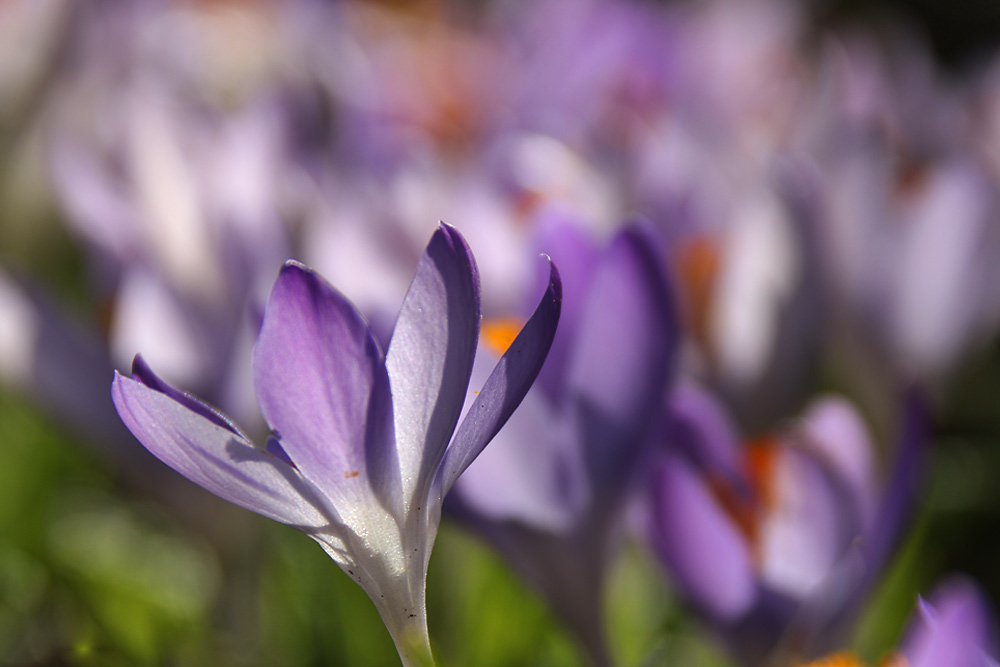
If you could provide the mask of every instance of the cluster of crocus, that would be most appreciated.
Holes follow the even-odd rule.
[[[622,533],[622,513],[649,458],[648,432],[674,365],[678,334],[676,314],[660,261],[651,250],[648,236],[640,225],[628,226],[601,249],[574,225],[557,217],[548,221],[537,240],[565,272],[565,286],[561,323],[548,358],[533,389],[491,449],[473,464],[457,486],[449,510],[494,546],[544,599],[574,634],[596,666],[612,663],[604,639],[602,603],[606,572]],[[489,350],[480,356],[492,360]]]
[[[793,429],[741,444],[731,421],[711,394],[694,386],[681,385],[671,394],[663,428],[668,447],[653,473],[648,530],[657,552],[680,589],[712,624],[735,655],[752,666],[777,653],[789,656],[813,656],[839,641],[847,623],[875,581],[906,525],[918,485],[927,426],[919,400],[911,397],[904,408],[894,464],[883,485],[878,484],[872,439],[854,407],[840,398],[817,398]]]
[[[372,597],[406,662],[429,660],[423,582],[442,508],[498,551],[544,599],[596,665],[613,663],[601,607],[612,558],[625,538],[653,548],[673,586],[732,656],[748,665],[809,661],[836,649],[890,561],[910,517],[924,462],[925,416],[948,405],[957,368],[999,331],[1000,81],[995,64],[954,86],[912,35],[897,43],[809,15],[815,9],[782,0],[670,4],[617,0],[486,1],[456,12],[447,3],[175,2],[47,1],[32,21],[24,0],[0,8],[0,30],[41,35],[34,69],[0,66],[0,121],[0,166],[7,166],[10,128],[37,124],[52,194],[78,247],[90,317],[81,324],[5,268],[0,275],[0,380],[29,391],[112,449],[119,470],[152,495],[158,466],[125,434],[105,392],[108,377],[138,352],[131,378],[115,376],[114,403],[130,430],[162,461],[225,499],[309,533]],[[565,284],[546,266],[542,304],[526,298],[537,252],[550,254]],[[925,624],[951,616],[948,600],[924,605]],[[345,297],[300,263],[287,263],[267,298],[274,271],[293,256],[329,278]],[[935,402],[908,397],[898,409],[900,390],[915,381]],[[436,219],[461,221],[463,231],[430,229]],[[65,58],[54,58],[53,35],[65,36]],[[250,441],[266,425],[272,434],[263,448]],[[801,45],[813,33],[823,35],[807,56]],[[910,663],[935,662],[905,647]]]
[[[338,565],[364,589],[378,609],[406,665],[432,663],[425,613],[425,584],[428,561],[438,527],[443,498],[520,403],[539,370],[554,336],[561,300],[560,279],[553,267],[540,305],[491,374],[456,431],[472,369],[480,321],[478,276],[471,252],[456,230],[444,226],[434,235],[419,265],[384,355],[363,317],[346,299],[306,267],[291,261],[284,266],[270,295],[253,358],[255,390],[264,416],[273,432],[265,448],[255,447],[228,418],[198,400],[164,383],[137,357],[132,377],[116,376],[111,392],[122,419],[148,450],[186,477],[231,502],[301,530],[317,541]]]
[[[918,615],[911,622],[905,638],[896,652],[881,663],[887,667],[934,667],[946,665],[958,667],[995,667],[997,651],[992,614],[980,591],[970,582],[960,578],[941,583],[927,600],[920,598],[917,609]],[[864,667],[864,663],[854,654],[849,652],[838,652],[810,663],[803,667]]]

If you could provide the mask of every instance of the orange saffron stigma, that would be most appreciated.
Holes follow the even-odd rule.
[[[720,271],[721,261],[716,241],[707,236],[697,236],[680,245],[678,264],[680,269],[682,288],[684,292],[686,315],[697,340],[706,348],[709,336],[710,318],[712,297]]]
[[[763,508],[773,507],[775,494],[774,483],[775,466],[779,455],[779,442],[777,437],[773,435],[766,435],[747,442],[743,453],[743,464],[755,496]]]
[[[514,341],[523,326],[523,321],[513,317],[507,317],[488,320],[483,322],[481,329],[481,337],[483,342],[494,352],[499,356],[504,354]]]
[[[849,652],[838,652],[802,666],[803,667],[866,667],[855,654]]]
[[[856,654],[849,652],[838,652],[812,662],[800,665],[800,667],[865,667],[865,663],[860,660]],[[896,655],[888,658],[879,663],[878,667],[906,667],[906,660],[900,656]]]
[[[774,471],[779,452],[779,446],[777,438],[773,436],[764,436],[745,443],[742,453],[743,474],[749,485],[749,496],[742,494],[723,475],[709,474],[706,481],[714,496],[750,544],[755,548],[758,542],[760,525],[763,514],[774,505]]]

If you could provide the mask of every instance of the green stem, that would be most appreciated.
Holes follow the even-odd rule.
[[[393,638],[402,663],[403,667],[435,667],[435,663],[432,655],[426,623],[426,617],[424,614],[422,623],[403,628],[402,633],[394,634]]]

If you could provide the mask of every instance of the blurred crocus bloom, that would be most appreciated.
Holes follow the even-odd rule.
[[[999,664],[996,659],[997,651],[992,615],[982,594],[972,582],[962,579],[955,579],[939,585],[929,600],[919,599],[918,614],[911,622],[904,641],[897,654],[880,664],[890,667],[994,667]],[[865,667],[853,653],[841,652],[810,663],[805,667]]]
[[[847,339],[870,359],[850,370],[867,374],[880,369],[891,377],[900,372],[934,383],[949,380],[964,357],[990,339],[1000,322],[999,240],[994,215],[1000,195],[985,158],[963,147],[958,131],[967,132],[977,146],[989,145],[986,131],[969,129],[966,117],[972,104],[942,83],[922,50],[912,47],[892,58],[893,67],[865,40],[854,39],[829,52],[823,85],[816,96],[815,145],[809,149],[821,163],[827,185],[829,214],[821,227],[823,262],[830,270],[832,294],[848,324]]]
[[[226,500],[296,528],[314,538],[349,576],[358,582],[375,603],[406,665],[431,662],[424,601],[427,564],[439,523],[442,498],[508,418],[530,387],[551,345],[560,310],[561,285],[554,267],[541,303],[490,376],[456,432],[472,368],[480,324],[479,285],[474,259],[461,235],[444,224],[431,238],[406,296],[385,356],[361,315],[346,299],[310,270],[295,262],[286,263],[271,293],[253,356],[254,385],[263,415],[274,433],[264,450],[253,445],[230,420],[198,400],[165,384],[137,357],[132,379],[117,375],[112,386],[113,400],[124,422],[148,450],[175,470]]]
[[[533,588],[541,593],[556,614],[578,638],[593,664],[609,664],[601,626],[601,590],[627,493],[645,456],[647,427],[662,398],[678,335],[676,317],[661,268],[645,234],[633,227],[620,232],[606,248],[595,247],[577,226],[559,223],[545,227],[540,244],[564,270],[565,292],[560,328],[544,368],[521,408],[497,437],[497,443],[466,472],[450,499],[448,509],[492,544]],[[493,324],[485,332],[486,341],[502,347],[503,328]],[[482,349],[479,356],[489,358],[489,350]]]
[[[878,484],[872,439],[857,411],[844,399],[832,397],[816,398],[796,425],[783,434],[760,438],[741,447],[727,414],[709,393],[688,384],[677,388],[669,400],[666,435],[671,445],[653,474],[650,529],[652,543],[681,591],[718,631],[736,657],[751,666],[778,652],[793,658],[816,656],[833,646],[886,561],[905,523],[919,472],[923,437],[922,412],[918,399],[908,399],[892,470],[885,485]]]
[[[290,193],[299,171],[298,157],[288,151],[290,128],[274,90],[283,80],[278,63],[292,55],[279,53],[289,45],[298,2],[271,8],[269,3],[130,3],[128,7],[98,1],[81,9],[66,59],[72,63],[52,95],[45,142],[54,189],[68,225],[84,246],[112,361],[126,365],[139,349],[167,380],[193,389],[252,429],[262,426],[250,389],[248,355],[275,267],[291,253],[286,221],[292,217]],[[76,391],[80,403],[94,394]],[[251,53],[236,45],[256,44]],[[259,39],[262,27],[273,38]]]
[[[940,665],[953,665],[957,667],[994,667],[998,665],[996,640],[993,627],[994,620],[986,602],[981,593],[971,582],[963,579],[954,579],[939,585],[928,600],[920,599],[918,606],[919,616],[911,622],[910,630],[901,650],[907,667],[934,667]]]

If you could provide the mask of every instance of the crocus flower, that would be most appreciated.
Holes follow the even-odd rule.
[[[957,667],[994,667],[998,666],[994,620],[988,605],[982,594],[972,582],[964,579],[955,578],[938,585],[928,600],[920,599],[918,603],[918,617],[911,622],[910,630],[902,645],[900,653],[906,658],[905,666],[910,667],[935,667],[939,665],[953,665]]]
[[[290,149],[292,126],[284,114],[285,104],[274,91],[286,82],[278,63],[292,60],[292,45],[298,42],[297,21],[306,3],[284,3],[279,7],[253,2],[222,6],[145,0],[124,6],[99,0],[79,6],[65,58],[74,65],[61,71],[43,127],[53,193],[69,228],[84,250],[89,290],[94,296],[111,360],[125,366],[139,349],[167,380],[195,390],[254,430],[262,426],[250,388],[248,355],[275,267],[293,252],[287,221],[296,217],[299,204],[295,191],[302,168]],[[84,401],[94,393],[76,390],[81,410],[91,409]],[[240,50],[254,42],[253,54]],[[184,50],[167,46],[184,42]],[[257,39],[263,29],[269,39]]]
[[[566,270],[566,289],[561,326],[548,359],[521,409],[498,436],[498,443],[469,469],[449,501],[449,511],[492,544],[524,579],[542,595],[560,620],[573,632],[595,665],[610,663],[602,633],[601,598],[606,569],[615,549],[623,506],[645,456],[647,428],[661,399],[672,365],[678,334],[676,316],[663,273],[646,235],[634,226],[621,231],[605,248],[595,246],[577,226],[565,222],[549,225],[540,242]]]
[[[887,560],[907,518],[919,472],[924,433],[920,403],[915,397],[907,401],[894,464],[885,485],[878,484],[872,439],[859,414],[848,401],[835,397],[817,398],[794,428],[741,446],[726,413],[709,393],[691,385],[678,386],[669,401],[666,436],[671,446],[653,473],[649,529],[653,546],[681,592],[714,627],[735,656],[748,666],[778,655],[807,658],[824,653],[835,643]]]
[[[911,621],[904,640],[895,655],[880,663],[886,667],[994,667],[998,666],[994,621],[989,607],[982,594],[971,581],[958,578],[939,584],[928,600],[919,598],[917,608],[918,615]],[[864,663],[854,654],[849,652],[839,652],[808,664],[804,667],[864,667]]]
[[[925,49],[917,48],[912,35],[901,36],[896,57],[886,58],[871,40],[855,36],[827,50],[821,83],[814,98],[817,110],[810,115],[811,130],[805,147],[818,161],[826,183],[828,213],[820,226],[822,260],[830,275],[832,321],[845,325],[835,336],[852,356],[866,356],[841,367],[865,382],[893,383],[900,372],[933,385],[950,380],[964,357],[990,340],[1000,322],[1000,296],[997,271],[1000,248],[994,218],[1000,195],[987,158],[976,149],[990,144],[987,130],[968,128],[969,109],[977,106],[942,78]],[[962,132],[974,137],[975,149],[963,146]]]
[[[541,303],[489,377],[456,432],[472,368],[480,324],[478,273],[470,249],[456,230],[444,225],[431,238],[406,296],[385,355],[361,314],[340,294],[305,266],[291,261],[285,264],[271,293],[253,355],[254,385],[263,415],[274,434],[263,449],[253,445],[230,420],[197,399],[164,383],[137,357],[131,379],[116,374],[112,396],[123,421],[149,451],[183,475],[226,500],[303,531],[318,542],[337,564],[367,592],[386,624],[404,664],[425,664],[431,660],[425,613],[425,583],[428,560],[439,523],[442,500],[455,481],[511,415],[533,381],[550,347],[560,310],[561,284],[554,267]]]

